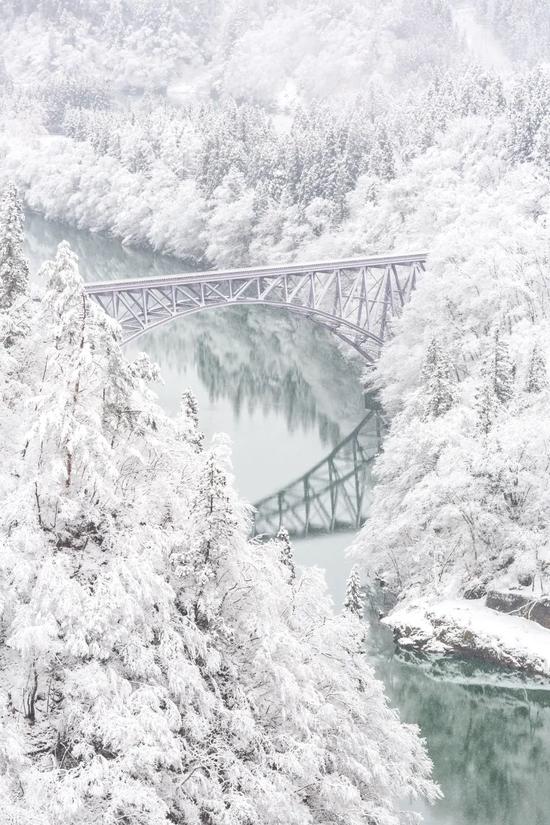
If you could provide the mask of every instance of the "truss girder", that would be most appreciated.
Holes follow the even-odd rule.
[[[359,529],[367,517],[370,500],[372,464],[381,447],[381,426],[376,413],[371,411],[351,434],[347,437],[322,461],[298,479],[255,504],[255,534],[260,535],[275,535],[282,525],[296,538],[303,538],[309,535]]]
[[[121,324],[124,341],[130,341],[154,327],[202,310],[236,304],[261,304],[287,308],[305,315],[330,330],[371,362],[377,358],[382,344],[390,332],[391,319],[400,312],[414,288],[418,274],[424,268],[426,254],[399,256],[392,255],[323,264],[188,274],[86,284],[87,292],[105,311]]]

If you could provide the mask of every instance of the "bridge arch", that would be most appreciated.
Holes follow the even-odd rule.
[[[133,340],[149,330],[179,318],[202,311],[230,305],[264,305],[286,309],[302,315],[325,327],[355,349],[371,364],[375,361],[390,330],[392,317],[399,314],[415,286],[418,274],[424,269],[426,254],[390,255],[331,262],[222,271],[211,271],[118,281],[104,281],[86,285],[86,291],[109,315],[121,323],[125,343]]]
[[[369,331],[363,330],[345,320],[335,319],[328,313],[321,311],[313,311],[297,305],[260,300],[248,300],[244,301],[211,303],[206,306],[192,308],[149,322],[147,326],[137,330],[124,337],[124,343],[129,343],[139,338],[152,330],[166,325],[176,320],[191,316],[204,311],[221,309],[233,306],[264,306],[291,312],[307,318],[317,325],[327,329],[345,343],[353,348],[369,361],[373,360],[373,353],[378,351],[383,342]],[[367,341],[369,346],[364,345]]]

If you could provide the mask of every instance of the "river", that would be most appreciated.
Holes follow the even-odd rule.
[[[222,430],[232,439],[235,480],[241,495],[254,502],[283,488],[321,461],[366,417],[358,365],[345,357],[327,332],[297,317],[271,309],[235,307],[199,314],[147,334],[133,348],[146,351],[160,366],[165,381],[156,388],[164,408],[174,412],[183,389],[190,388],[198,398],[202,428],[208,438]],[[458,659],[442,661],[408,659],[396,654],[388,634],[376,627],[372,629],[369,656],[380,679],[384,682],[391,703],[398,708],[403,720],[420,725],[445,798],[423,813],[427,825],[550,825],[550,689],[492,669],[482,668]],[[183,271],[179,261],[140,250],[127,250],[115,241],[56,224],[31,214],[27,216],[26,247],[33,274],[63,238],[69,240],[79,257],[84,279],[120,278]],[[350,563],[343,554],[354,533],[344,532],[295,541],[297,563],[325,568],[328,585],[337,609],[341,604]]]

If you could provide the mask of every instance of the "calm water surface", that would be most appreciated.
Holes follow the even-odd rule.
[[[292,316],[271,309],[235,307],[196,315],[147,334],[134,345],[134,351],[144,350],[160,365],[165,382],[156,389],[165,408],[174,412],[184,389],[191,388],[199,400],[202,426],[208,438],[222,430],[232,438],[236,484],[245,498],[255,501],[286,485],[319,461],[353,429],[365,414],[357,367],[340,354],[329,333]],[[422,811],[428,825],[550,825],[550,690],[458,660],[442,663],[404,659],[395,655],[388,633],[372,629],[370,659],[404,721],[420,724],[445,798],[429,811]],[[79,256],[82,273],[87,280],[123,278],[185,271],[182,262],[145,251],[127,250],[116,241],[77,231],[29,214],[27,222],[27,253],[34,271],[53,254],[58,243],[67,238]],[[343,553],[352,538],[350,534],[317,537],[296,544],[297,561],[324,567],[335,604],[340,605],[350,565]]]

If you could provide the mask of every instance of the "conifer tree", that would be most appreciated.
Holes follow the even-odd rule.
[[[501,330],[497,328],[494,333],[492,351],[483,361],[480,374],[480,382],[477,388],[475,398],[475,408],[477,413],[479,425],[482,431],[487,434],[491,428],[501,406],[506,405],[513,395],[514,389],[515,367],[510,357],[508,346],[503,337]]]
[[[536,393],[540,392],[548,386],[548,378],[546,361],[538,343],[535,343],[530,357],[525,388],[527,393]]]
[[[451,361],[434,338],[428,347],[423,369],[424,393],[424,414],[426,418],[437,418],[448,412],[456,401],[456,388]]]
[[[514,384],[515,368],[509,353],[509,349],[501,330],[497,328],[494,335],[494,357],[492,365],[493,371],[494,392],[496,397],[500,403],[505,404],[511,399],[514,391]]]
[[[237,514],[237,506],[229,484],[228,474],[224,465],[223,443],[216,442],[209,451],[205,454],[197,482],[197,489],[193,509],[195,559],[194,566],[200,584],[192,606],[195,618],[200,627],[205,628],[215,619],[219,595],[215,584],[231,551],[232,540],[239,531],[240,520]]]
[[[361,619],[364,611],[364,601],[362,597],[359,570],[356,564],[352,569],[347,582],[346,593],[344,604],[345,611],[354,616]]]
[[[0,208],[0,308],[8,309],[19,299],[27,294],[29,275],[28,265],[23,253],[23,226],[24,222],[23,207],[15,186],[11,185],[5,191]]]
[[[290,581],[294,581],[296,574],[294,560],[294,555],[288,531],[284,527],[280,527],[276,537],[278,542],[280,543],[280,559],[283,565],[289,569],[290,573]]]
[[[370,171],[387,182],[395,177],[395,162],[393,148],[390,141],[386,127],[383,125],[377,129],[369,163]]]
[[[192,392],[187,390],[182,393],[182,410],[185,410],[186,415],[190,422],[197,428],[199,424],[198,409],[196,398]]]
[[[198,452],[203,448],[204,440],[204,436],[199,427],[199,422],[198,407],[196,398],[190,390],[187,390],[182,393],[182,398],[180,408],[179,421],[181,429],[181,437],[188,443],[192,444]]]
[[[480,429],[486,435],[491,428],[497,414],[499,405],[496,397],[494,385],[494,376],[492,371],[490,362],[486,360],[482,366],[480,376],[480,382],[477,388],[475,396],[475,408]]]

